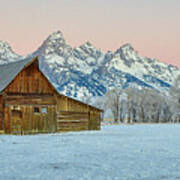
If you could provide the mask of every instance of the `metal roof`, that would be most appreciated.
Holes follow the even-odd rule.
[[[23,70],[25,66],[34,60],[35,59],[29,58],[28,59],[22,60],[15,62],[10,63],[2,65],[0,65],[0,92],[2,92],[18,74],[21,70]]]

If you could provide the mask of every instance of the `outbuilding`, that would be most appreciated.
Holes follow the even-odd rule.
[[[35,58],[27,59],[15,62],[0,66],[0,132],[7,134],[25,134],[48,133],[52,133],[68,131],[93,130],[100,130],[100,125],[102,110],[66,96],[59,93],[40,69],[39,64],[38,57]]]

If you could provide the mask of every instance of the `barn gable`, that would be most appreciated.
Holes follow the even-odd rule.
[[[31,62],[26,61],[27,63],[24,67],[16,76],[6,87],[4,91],[7,93],[18,93],[41,94],[52,94],[56,91],[47,79],[39,69],[38,60],[36,57],[35,59],[31,60]]]
[[[28,59],[21,61],[16,62],[3,65],[0,65],[0,73],[1,71],[0,78],[0,92],[4,90],[9,84],[18,74],[28,63],[32,62],[32,58]]]

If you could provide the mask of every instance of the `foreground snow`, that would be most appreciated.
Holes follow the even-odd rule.
[[[0,136],[0,179],[3,180],[84,180],[89,179],[96,180],[125,180],[123,179],[132,180],[155,180],[166,179],[171,180],[180,179],[180,125],[134,125],[132,126],[104,126],[101,131],[76,132],[70,133],[45,135],[23,136]]]

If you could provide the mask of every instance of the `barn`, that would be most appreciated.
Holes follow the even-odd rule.
[[[0,66],[0,132],[3,134],[19,134],[23,135],[27,134],[46,133],[53,133],[70,131],[91,130],[100,130],[100,123],[103,111],[102,110],[61,94],[60,94],[50,82],[43,72],[40,70],[39,65],[38,57],[35,58],[27,59],[15,62]]]

